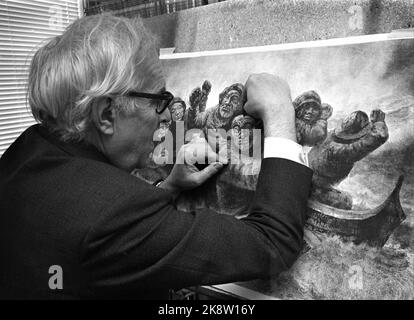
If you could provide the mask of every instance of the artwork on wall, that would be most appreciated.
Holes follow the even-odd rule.
[[[245,151],[246,156],[236,163],[231,162],[220,174],[201,187],[181,196],[176,205],[184,211],[207,207],[221,214],[242,215],[253,195],[260,167],[260,155],[263,137],[252,133],[263,127],[260,122],[243,113],[244,84],[250,74],[265,72],[281,76],[290,85],[296,116],[297,139],[306,151],[310,167],[314,170],[312,194],[308,204],[308,215],[305,232],[305,244],[302,254],[292,269],[272,281],[248,283],[243,285],[276,297],[290,298],[414,298],[414,55],[414,38],[395,39],[382,35],[350,38],[344,42],[332,40],[292,45],[284,45],[238,50],[169,55],[162,60],[166,71],[167,87],[177,97],[170,107],[173,121],[169,126],[175,135],[179,126],[186,132],[195,128],[200,129],[209,137],[208,129],[225,129],[215,135],[217,150],[225,146],[227,156],[234,148]],[[168,174],[169,165],[137,173],[149,180]],[[259,156],[252,156],[251,145],[259,145]]]

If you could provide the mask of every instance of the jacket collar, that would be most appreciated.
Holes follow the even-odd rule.
[[[62,141],[56,133],[50,130],[46,127],[39,124],[33,126],[35,131],[46,140],[60,149],[69,154],[76,157],[80,157],[98,161],[103,162],[110,163],[106,156],[98,150],[95,146],[91,145],[81,142],[66,142]]]

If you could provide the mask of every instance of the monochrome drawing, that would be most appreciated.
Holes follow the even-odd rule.
[[[283,78],[290,84],[296,116],[297,141],[306,149],[309,165],[314,171],[312,193],[309,201],[303,253],[291,271],[269,283],[257,283],[250,286],[278,297],[315,298],[379,298],[381,294],[391,298],[414,297],[414,231],[414,76],[413,39],[392,40],[334,46],[200,56],[165,59],[163,63],[166,69],[167,87],[180,99],[182,107],[177,117],[174,105],[170,107],[172,120],[183,119],[185,130],[196,129],[231,129],[234,139],[219,135],[218,149],[224,143],[230,150],[236,141],[248,150],[254,140],[252,129],[261,129],[261,123],[243,113],[244,93],[243,83],[251,73],[270,72]],[[246,157],[237,164],[231,163],[217,176],[198,189],[178,199],[177,206],[183,210],[209,208],[220,214],[236,215],[248,206],[253,196],[260,167],[260,158]],[[168,165],[154,170],[159,174],[168,170]],[[351,277],[358,273],[358,281]]]

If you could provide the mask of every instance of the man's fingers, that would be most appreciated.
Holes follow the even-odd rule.
[[[193,164],[196,162],[203,164],[216,162],[219,158],[218,154],[214,152],[210,145],[205,138],[197,135],[193,135],[191,140],[186,146],[186,151],[187,155],[186,157],[187,163]]]
[[[223,167],[223,164],[219,162],[216,162],[212,163],[202,170],[194,174],[198,175],[198,177],[197,177],[200,184],[202,184],[203,183],[214,175],[218,173]]]

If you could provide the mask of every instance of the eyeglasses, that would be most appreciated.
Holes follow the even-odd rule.
[[[157,106],[156,107],[156,111],[158,114],[162,114],[174,98],[173,94],[169,91],[165,91],[159,94],[155,94],[145,93],[133,91],[130,91],[123,95],[133,97],[145,98],[148,99],[158,100]]]

